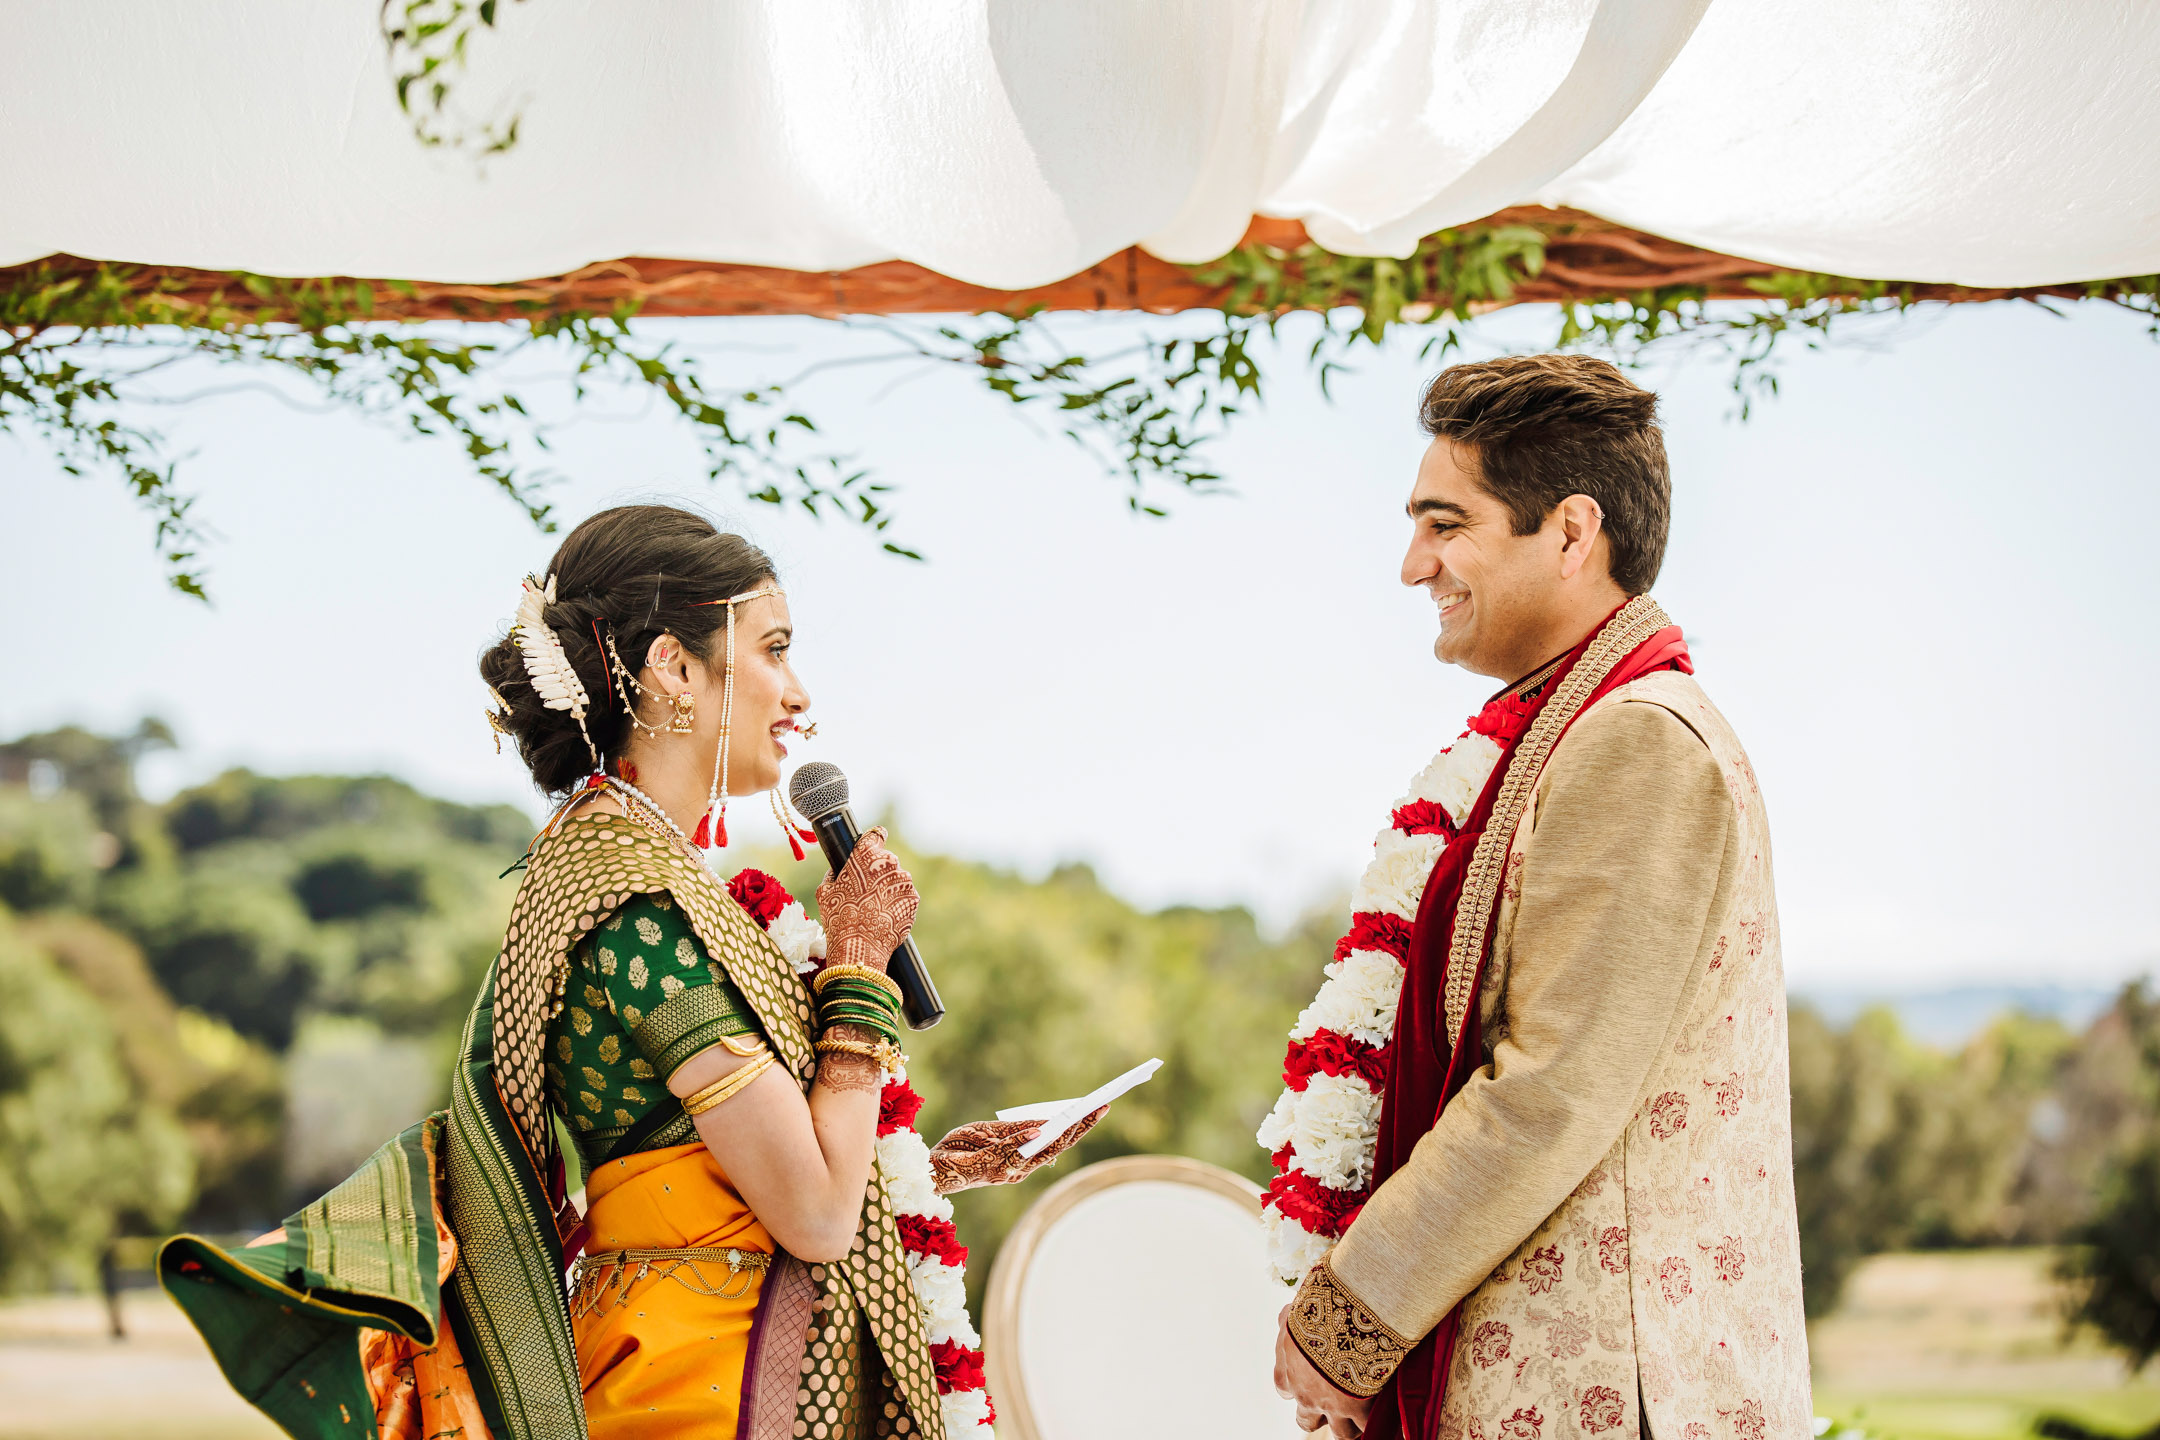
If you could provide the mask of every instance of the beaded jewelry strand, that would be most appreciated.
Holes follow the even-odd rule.
[[[734,694],[736,611],[737,605],[762,597],[783,597],[785,592],[776,584],[769,582],[754,589],[723,600],[700,602],[705,605],[724,605],[726,609],[723,687],[720,736],[713,779],[708,794],[708,807],[692,837],[692,842],[702,848],[723,848],[728,844],[725,822],[727,795],[727,761],[729,756]]]

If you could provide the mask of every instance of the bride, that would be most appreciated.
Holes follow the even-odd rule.
[[[806,976],[703,863],[702,846],[724,842],[728,799],[772,790],[809,698],[788,659],[794,633],[785,596],[763,552],[682,509],[629,505],[595,514],[565,538],[544,579],[526,581],[515,626],[480,658],[495,730],[513,739],[538,788],[561,801],[530,849],[501,952],[470,1017],[449,1111],[408,1130],[344,1185],[250,1247],[230,1253],[190,1236],[168,1243],[159,1270],[240,1391],[297,1435],[347,1434],[356,1401],[371,1409],[383,1434],[548,1437],[942,1436],[941,1378],[876,1148],[883,1086],[902,1060],[899,988],[883,972],[916,913],[916,888],[875,829],[818,892],[824,963]],[[984,1122],[954,1131],[929,1154],[936,1193],[1017,1180],[1070,1148],[1093,1118],[1029,1161],[1017,1156],[1034,1124]],[[565,1196],[564,1140],[586,1176],[584,1214]]]

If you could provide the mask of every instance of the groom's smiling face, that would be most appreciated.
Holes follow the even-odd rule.
[[[1475,477],[1475,455],[1443,438],[1430,445],[1406,509],[1414,528],[1401,573],[1403,584],[1427,588],[1438,606],[1440,629],[1433,651],[1441,661],[1499,679],[1513,679],[1549,658],[1533,652],[1553,598],[1555,576],[1544,531],[1515,536],[1509,509],[1484,490]]]

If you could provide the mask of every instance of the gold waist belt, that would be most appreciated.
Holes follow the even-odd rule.
[[[629,1249],[585,1254],[573,1266],[569,1307],[573,1319],[626,1304],[630,1289],[649,1277],[669,1279],[700,1296],[733,1300],[747,1293],[756,1275],[769,1269],[773,1257],[767,1252],[729,1247],[690,1247],[655,1249]],[[707,1267],[716,1273],[725,1266],[725,1278],[707,1278]]]

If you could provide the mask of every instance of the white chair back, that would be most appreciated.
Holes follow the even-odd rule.
[[[1131,1156],[1089,1166],[1054,1186],[1023,1215],[1004,1244],[990,1278],[984,1320],[987,1373],[1002,1440],[1198,1440],[1218,1436],[1249,1440],[1286,1440],[1297,1435],[1293,1407],[1272,1390],[1275,1319],[1291,1293],[1269,1275],[1264,1261],[1258,1186],[1219,1167],[1179,1156]]]

